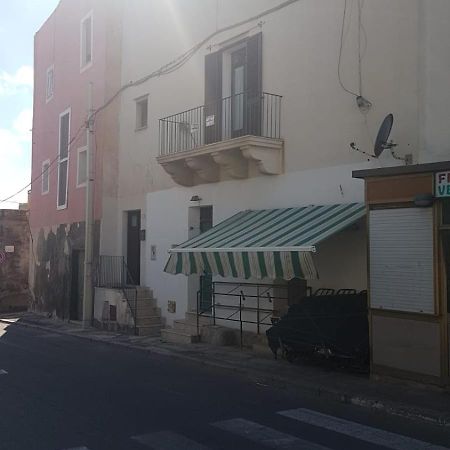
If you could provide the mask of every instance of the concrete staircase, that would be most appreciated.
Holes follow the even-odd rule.
[[[157,305],[156,300],[153,296],[152,290],[146,287],[136,287],[137,291],[137,301],[135,305],[133,296],[130,296],[130,303],[129,305],[135,318],[137,334],[141,336],[160,336],[162,327],[161,309]]]
[[[172,328],[169,327],[161,330],[161,336],[164,341],[173,343],[184,344],[200,343],[200,336],[197,329],[197,316],[195,312],[187,312],[185,315],[185,319],[175,320]],[[200,334],[202,328],[212,325],[212,320],[210,317],[203,316],[199,317]]]

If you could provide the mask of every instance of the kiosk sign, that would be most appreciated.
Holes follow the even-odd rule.
[[[435,197],[450,197],[450,171],[446,171],[448,172],[442,172],[436,173],[435,177]]]

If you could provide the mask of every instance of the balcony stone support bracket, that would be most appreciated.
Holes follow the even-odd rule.
[[[243,179],[248,177],[248,165],[246,160],[242,156],[241,151],[232,151],[228,152],[215,152],[211,154],[213,159],[231,178],[238,179]]]
[[[250,144],[241,147],[242,155],[250,161],[253,161],[256,165],[260,173],[268,175],[277,175],[283,173],[283,152],[282,146],[277,148],[273,147],[268,148],[267,146]]]
[[[185,186],[192,186],[195,184],[194,181],[193,173],[189,167],[185,163],[182,159],[181,161],[161,162],[160,163],[163,168],[171,177],[176,183]]]
[[[248,178],[254,171],[250,171],[250,163],[260,174],[269,175],[275,175],[283,173],[283,159],[284,145],[283,140],[248,135],[204,145],[192,150],[173,153],[160,156],[156,159],[176,183],[185,186],[191,186],[204,182],[208,183],[220,181],[222,172],[234,179]]]
[[[200,179],[206,182],[215,182],[219,181],[220,177],[220,172],[219,168],[212,157],[208,155],[204,155],[196,157],[189,157],[185,159],[186,165],[196,173]]]

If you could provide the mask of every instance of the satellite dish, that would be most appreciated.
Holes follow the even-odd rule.
[[[384,119],[379,129],[376,139],[374,149],[374,155],[378,158],[385,149],[391,149],[397,145],[393,141],[388,141],[391,131],[393,124],[393,114],[388,114]]]

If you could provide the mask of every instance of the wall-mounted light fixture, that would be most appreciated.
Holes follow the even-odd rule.
[[[425,193],[423,194],[417,194],[414,198],[414,202],[415,206],[420,207],[430,207],[433,205],[434,201],[434,196],[430,193]]]
[[[190,200],[190,202],[200,202],[202,199],[197,195],[193,195]]]

